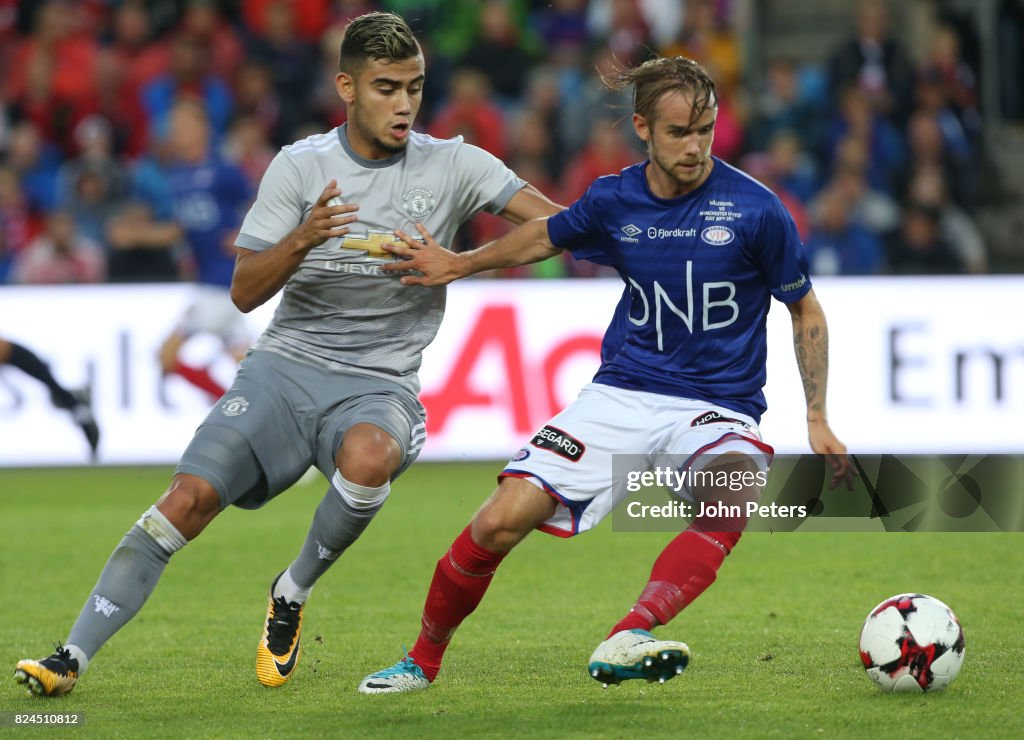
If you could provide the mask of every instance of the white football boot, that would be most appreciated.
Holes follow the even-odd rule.
[[[658,640],[647,631],[638,629],[620,631],[601,643],[590,657],[588,671],[593,678],[606,686],[618,684],[625,680],[636,679],[662,683],[683,672],[689,661],[689,647],[683,642]]]
[[[391,667],[369,675],[359,684],[358,691],[365,694],[398,693],[410,692],[427,689],[431,682],[427,679],[422,670],[411,658],[407,656]]]

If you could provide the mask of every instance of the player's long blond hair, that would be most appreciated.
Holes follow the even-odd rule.
[[[690,120],[691,126],[707,109],[717,107],[715,83],[706,70],[698,63],[684,56],[651,59],[635,67],[619,70],[602,78],[605,85],[612,89],[619,90],[633,84],[633,102],[634,112],[653,122],[657,102],[667,93],[679,91],[693,95]]]

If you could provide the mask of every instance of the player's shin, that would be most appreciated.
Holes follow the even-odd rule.
[[[183,547],[188,542],[155,506],[150,508],[126,534],[108,560],[97,582],[67,638],[66,645],[79,661],[79,674],[84,673],[88,660],[125,624],[137,614],[153,590],[172,554]]]
[[[660,624],[666,624],[712,585],[725,558],[738,542],[747,523],[745,501],[758,501],[762,491],[761,479],[754,474],[761,469],[762,462],[757,456],[731,451],[706,460],[699,458],[692,469],[708,474],[699,478],[707,484],[690,487],[699,514],[686,529],[666,546],[653,565],[649,581],[629,613],[612,628],[609,636],[628,629],[648,630]],[[752,482],[741,486],[722,485],[721,481],[748,480]]]
[[[470,526],[467,526],[437,563],[424,606],[421,631],[410,655],[429,680],[433,681],[440,669],[444,653],[455,630],[479,605],[505,553],[495,553],[473,542]]]
[[[660,624],[666,624],[704,592],[713,583],[724,560],[741,536],[740,531],[726,532],[702,531],[696,521],[666,546],[653,565],[650,578],[630,612],[611,629],[609,636],[626,629],[640,629],[649,630]]]
[[[326,493],[316,511],[305,541],[295,561],[290,566],[285,577],[278,582],[278,591],[290,584],[295,584],[295,590],[287,593],[279,592],[274,596],[285,596],[287,600],[304,604],[310,590],[319,578],[363,532],[383,505],[390,492],[390,482],[378,487],[361,486],[348,481],[337,470],[332,481],[332,486]]]

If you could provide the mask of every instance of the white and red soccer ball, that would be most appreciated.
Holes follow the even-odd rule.
[[[940,690],[949,684],[959,672],[963,662],[965,642],[962,629],[956,616],[946,604],[928,595],[910,593],[893,596],[876,606],[866,618],[859,640],[860,657],[868,676],[883,690],[889,692],[920,692]]]

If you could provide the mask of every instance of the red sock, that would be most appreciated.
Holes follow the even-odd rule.
[[[726,556],[739,540],[742,532],[703,532],[691,525],[666,546],[654,563],[649,581],[629,613],[613,627],[608,637],[626,629],[650,629],[659,624],[666,624],[710,586]]]
[[[178,375],[194,386],[204,391],[210,395],[215,399],[220,397],[225,393],[226,389],[214,380],[207,368],[199,368],[184,364],[179,359],[176,363],[172,372]]]
[[[439,672],[444,653],[454,632],[464,619],[472,613],[481,601],[504,554],[490,551],[476,544],[472,539],[468,525],[456,539],[449,550],[439,560],[427,595],[422,618],[421,632],[410,654],[429,680],[433,681]]]

